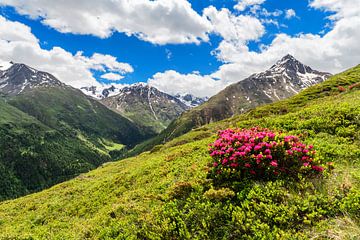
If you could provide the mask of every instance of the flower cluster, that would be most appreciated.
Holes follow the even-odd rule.
[[[351,90],[355,88],[360,88],[360,82],[353,84],[349,86],[349,90]]]
[[[287,135],[280,133],[271,131],[267,129],[255,128],[251,129],[230,129],[219,131],[218,138],[214,143],[210,144],[209,152],[213,159],[211,166],[210,176],[219,179],[223,178],[230,179],[241,179],[245,177],[249,177],[261,179],[269,179],[282,176],[296,176],[300,173],[305,174],[319,174],[325,169],[314,160],[316,152],[311,144],[308,146],[301,142],[297,136]]]
[[[346,88],[342,86],[339,86],[337,87],[340,92],[345,92],[346,90]]]

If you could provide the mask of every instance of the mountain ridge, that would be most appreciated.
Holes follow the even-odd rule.
[[[190,108],[176,98],[170,95],[160,91],[154,87],[146,84],[139,83],[125,87],[119,90],[119,93],[113,96],[102,99],[101,103],[113,110],[114,110],[127,117],[134,122],[141,126],[148,127],[157,132],[159,132],[164,129],[183,112]]]
[[[177,119],[172,122],[168,127],[157,136],[143,144],[141,144],[134,149],[130,151],[130,155],[136,154],[145,150],[149,150],[156,145],[160,144],[185,133],[192,129],[209,123],[218,121],[235,115],[244,113],[258,106],[278,101],[294,95],[311,85],[322,82],[332,75],[330,74],[317,71],[308,66],[301,63],[292,56],[288,54],[275,63],[271,68],[263,72],[254,74],[238,82],[228,86],[217,94],[210,98],[207,102],[184,113]]]

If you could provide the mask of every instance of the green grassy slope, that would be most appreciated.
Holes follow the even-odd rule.
[[[266,105],[263,107],[258,107],[254,110],[250,111],[242,115],[246,118],[267,116],[273,114],[285,114],[289,112],[295,111],[309,100],[326,96],[337,94],[338,92],[337,86],[345,85],[344,86],[359,82],[359,77],[360,65],[359,65],[340,74],[336,75],[321,83],[304,90],[295,96],[285,100]],[[206,109],[219,108],[219,106],[212,106],[213,103],[218,101],[212,101],[198,107],[182,114],[179,118],[174,121],[163,131],[159,135],[140,144],[128,152],[125,156],[133,156],[142,152],[150,150],[156,145],[161,144],[184,134],[197,126],[201,126],[205,123],[201,121],[201,116],[205,115],[202,113]],[[221,99],[225,96],[213,96],[217,98]]]
[[[360,89],[355,89],[342,93],[336,90],[337,85],[346,86],[354,82],[360,82],[360,68],[357,67],[335,77],[323,84],[310,88],[299,95],[288,100],[256,109],[250,113],[208,125],[185,134],[138,156],[114,163],[107,164],[89,173],[81,175],[75,179],[58,185],[44,191],[14,200],[0,203],[0,239],[26,238],[31,239],[262,239],[358,239],[360,235],[360,217],[359,213],[360,199]],[[327,178],[296,182],[285,182],[281,180],[270,182],[259,182],[253,181],[240,183],[233,198],[225,197],[220,201],[204,193],[213,185],[206,178],[206,166],[211,160],[207,152],[207,145],[216,139],[214,135],[217,130],[229,127],[251,127],[258,126],[281,130],[296,134],[302,133],[308,136],[306,142],[314,144],[319,156],[335,163],[335,169]]]
[[[31,90],[10,99],[9,102],[12,105],[34,117],[46,125],[61,131],[79,131],[94,145],[101,147],[100,139],[104,139],[132,147],[138,143],[153,135],[154,133],[141,129],[126,118],[110,110],[98,102],[86,96],[78,90],[66,86],[64,87],[44,87]]]
[[[36,119],[19,110],[0,99],[0,180],[0,200],[19,196],[27,193],[45,188],[75,176],[79,173],[89,171],[102,163],[110,160],[110,157],[101,153],[96,149],[83,144],[79,138],[65,132],[61,133],[43,124]]]
[[[124,117],[110,110],[98,102],[87,97],[79,91],[69,87],[42,87],[33,89],[11,98],[5,103],[1,98],[0,113],[0,200],[17,197],[27,193],[40,190],[73,177],[83,172],[87,172],[105,162],[111,161],[123,152],[127,147],[131,147],[149,137],[153,135],[153,132],[142,129]]]

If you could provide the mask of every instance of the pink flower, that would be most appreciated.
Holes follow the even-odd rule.
[[[320,166],[312,166],[312,169],[316,171],[321,172],[325,169],[324,168]]]
[[[254,148],[255,151],[257,151],[261,149],[263,147],[260,145],[256,145]]]
[[[271,153],[270,149],[267,149],[263,152],[267,155],[271,154]]]
[[[275,160],[274,160],[270,162],[270,165],[274,167],[277,167],[278,165],[277,161]]]
[[[247,168],[250,168],[252,166],[248,163],[246,163],[243,165]]]
[[[310,165],[307,161],[306,163],[303,163],[304,168],[305,167],[308,167]]]

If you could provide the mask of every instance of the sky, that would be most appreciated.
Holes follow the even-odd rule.
[[[74,87],[95,86],[102,89],[111,85],[121,86],[138,82],[145,82],[169,94],[190,93],[199,97],[212,96],[231,83],[240,81],[254,73],[264,71],[288,53],[304,63],[318,70],[333,73],[337,73],[360,63],[360,0],[188,0],[61,0],[0,0],[0,63],[11,61],[25,63],[37,69],[51,73],[64,82]]]

